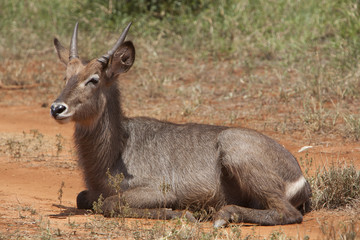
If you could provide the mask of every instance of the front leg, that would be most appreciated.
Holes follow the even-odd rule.
[[[159,190],[155,190],[150,188],[144,187],[139,187],[127,190],[121,193],[121,200],[118,195],[111,196],[106,198],[104,203],[108,204],[108,209],[115,208],[115,205],[121,206],[126,205],[131,208],[170,208],[176,204],[176,197],[173,193],[169,192],[163,193]],[[77,209],[93,209],[93,203],[98,200],[100,194],[95,194],[95,192],[87,190],[84,190],[78,194],[77,199]]]
[[[132,208],[124,204],[124,200],[120,197],[118,195],[114,195],[109,197],[104,200],[102,207],[103,215],[106,217],[112,217],[119,216],[133,218],[157,219],[169,220],[172,219],[184,217],[190,222],[194,222],[197,220],[193,216],[189,211],[175,211],[169,208],[159,208],[161,207],[153,208]]]
[[[179,218],[184,216],[188,220],[193,222],[196,221],[192,214],[187,211],[174,211],[170,208],[177,206],[177,198],[175,194],[171,191],[163,192],[159,189],[155,189],[146,187],[138,187],[131,189],[127,190],[121,193],[121,196],[117,195],[112,196],[105,199],[102,209],[103,209],[104,216],[110,216],[119,214],[128,217],[146,218],[153,219],[170,219]]]

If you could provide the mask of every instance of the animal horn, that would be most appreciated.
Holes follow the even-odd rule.
[[[78,26],[78,21],[75,25],[71,41],[70,45],[69,56],[69,60],[73,59],[74,58],[79,58],[77,48],[77,42]]]
[[[131,21],[123,31],[120,37],[115,44],[111,50],[107,52],[108,53],[99,58],[96,60],[106,65],[108,64],[110,58],[115,52],[118,48],[124,41],[132,23]]]

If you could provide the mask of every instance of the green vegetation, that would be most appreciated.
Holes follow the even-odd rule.
[[[339,63],[339,68],[346,70],[356,67],[359,53],[359,41],[358,34],[360,30],[358,2],[353,0],[339,1],[292,1],[284,0],[273,2],[259,0],[255,1],[238,1],[228,0],[206,1],[200,0],[174,1],[148,1],[144,0],[130,1],[109,1],[103,0],[89,1],[34,1],[4,0],[0,11],[1,25],[1,46],[11,46],[5,49],[17,54],[22,54],[19,50],[40,49],[49,48],[49,40],[54,35],[60,35],[68,38],[75,22],[79,21],[81,25],[81,38],[88,36],[91,40],[90,46],[94,47],[106,40],[109,33],[118,33],[129,20],[135,22],[130,34],[136,39],[141,39],[163,47],[180,47],[180,51],[195,49],[204,56],[216,56],[230,58],[247,57],[259,61],[277,61],[287,65],[292,64],[300,64],[311,55],[318,54]]]

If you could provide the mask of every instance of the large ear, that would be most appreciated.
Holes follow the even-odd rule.
[[[106,71],[108,77],[112,77],[117,75],[123,73],[127,72],[130,69],[134,62],[135,58],[135,49],[133,44],[131,41],[127,41],[120,45],[120,46],[115,52],[111,58],[109,62],[109,64]]]
[[[57,52],[58,56],[62,63],[63,62],[66,66],[69,60],[69,50],[68,50],[64,47],[62,45],[58,39],[56,38],[54,38],[54,45]]]

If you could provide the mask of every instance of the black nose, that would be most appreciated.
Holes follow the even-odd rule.
[[[60,114],[66,110],[66,106],[59,104],[61,105],[53,104],[51,107],[51,114],[53,117],[57,117]]]

